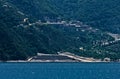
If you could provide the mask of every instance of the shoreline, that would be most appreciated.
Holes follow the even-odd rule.
[[[87,62],[83,61],[85,62],[81,61],[73,61],[61,60],[63,61],[58,60],[50,61],[51,60],[39,61],[34,61],[20,60],[10,60],[8,61],[0,61],[0,63],[113,63],[114,62],[118,63],[120,62],[112,61],[108,61],[110,62],[105,61],[101,61],[97,62],[95,61]]]
[[[3,62],[7,63],[11,62],[12,63],[107,63],[116,62],[120,62],[118,61],[110,61],[110,59],[109,58],[105,58],[107,59],[102,61],[101,59],[95,59],[91,57],[92,58],[88,57],[84,57],[73,54],[68,52],[63,52],[65,53],[52,54],[48,54],[38,53],[38,55],[27,59],[28,60],[15,60],[1,61],[0,62],[1,62],[5,63]]]

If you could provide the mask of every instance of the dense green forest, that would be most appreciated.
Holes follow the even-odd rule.
[[[120,15],[119,17],[120,11],[120,1],[116,0],[108,0],[110,1],[104,0],[51,0],[53,4],[54,3],[55,4],[57,8],[56,9],[62,14],[64,18],[75,19],[75,20],[77,19],[85,22],[93,26],[94,27],[96,27],[103,30],[112,32],[116,33],[120,33],[120,28],[119,24],[120,26],[119,20],[120,22]]]
[[[114,60],[120,59],[120,52],[119,48],[120,44],[119,41],[109,45],[103,46],[102,47],[101,42],[107,41],[107,42],[115,40],[105,32],[117,33],[120,34],[119,20],[119,16],[120,12],[119,11],[119,7],[120,1],[116,0],[105,1],[103,0],[0,0],[0,60],[24,60],[39,53],[49,53],[66,52],[71,52],[81,56],[99,58],[104,59],[102,58],[108,57]],[[62,25],[41,25],[34,22],[40,20],[44,22],[46,19],[46,17],[51,19],[55,21],[59,18],[61,19],[59,20],[71,21],[78,20],[91,27],[94,29],[98,29],[98,31],[90,30],[84,31],[80,28],[76,27],[69,27]],[[31,23],[36,23],[33,25],[28,24]],[[81,47],[84,50],[80,50]],[[24,20],[27,18],[27,21]]]

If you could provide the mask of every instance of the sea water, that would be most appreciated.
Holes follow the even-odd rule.
[[[120,63],[0,63],[0,79],[120,79]]]

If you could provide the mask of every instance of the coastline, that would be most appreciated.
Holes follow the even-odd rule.
[[[47,61],[49,60],[43,61],[33,61],[31,62],[23,60],[17,61],[19,60],[13,60],[15,61],[9,60],[11,61],[0,61],[0,63],[111,63],[115,61],[105,62],[107,61],[94,62],[95,61],[88,62],[84,62],[72,61],[65,61],[67,60],[63,61],[56,61],[58,60],[52,61]]]
[[[73,54],[68,52],[63,52],[65,53],[52,54],[48,54],[38,53],[38,55],[27,59],[28,60],[12,60],[4,61],[0,61],[1,62],[10,63],[8,62],[13,63],[36,63],[34,62],[39,63],[55,63],[53,62],[58,63],[70,63],[68,62],[72,63],[76,63],[74,62],[79,63],[79,62],[82,63],[102,63],[103,62],[104,63],[113,62],[115,61],[110,61],[109,59],[105,61],[106,60],[102,61],[101,59],[97,59],[86,57],[84,57],[76,55]],[[46,59],[47,58],[49,59]]]

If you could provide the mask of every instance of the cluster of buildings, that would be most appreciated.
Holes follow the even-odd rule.
[[[92,32],[96,32],[99,30],[94,28],[93,28],[88,25],[83,23],[83,22],[75,20],[68,21],[66,20],[67,21],[63,20],[59,20],[61,19],[55,20],[57,19],[53,20],[55,19],[47,19],[43,21],[44,20],[39,20],[33,23],[32,24],[29,20],[29,18],[24,18],[22,23],[19,25],[18,24],[18,28],[20,26],[27,28],[26,27],[37,25],[60,25],[68,27],[76,27],[76,31],[82,30],[81,31],[83,32],[88,31]]]

